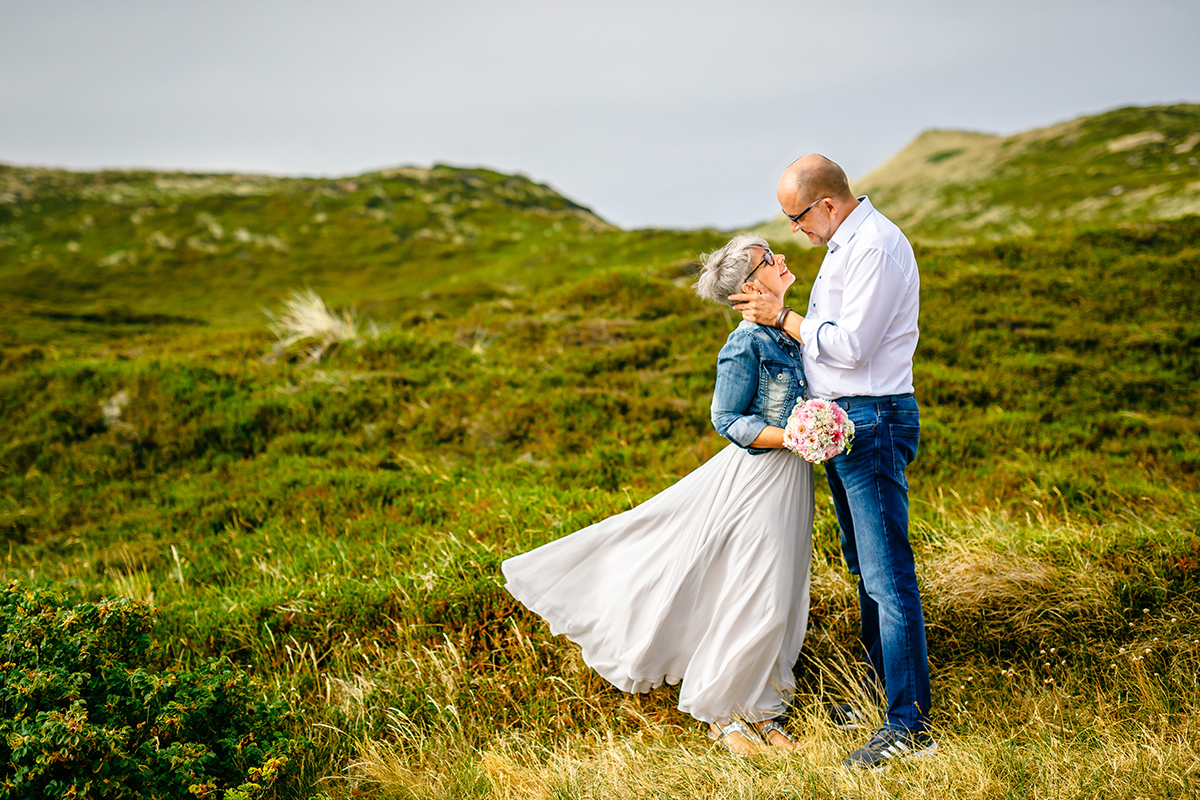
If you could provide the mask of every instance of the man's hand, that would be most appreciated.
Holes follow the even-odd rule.
[[[729,300],[735,303],[733,310],[740,311],[745,320],[764,325],[773,327],[777,316],[782,307],[777,301],[756,279],[753,285],[761,294],[750,294],[742,293],[730,295]]]

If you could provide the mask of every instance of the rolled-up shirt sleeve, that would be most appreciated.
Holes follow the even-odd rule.
[[[847,264],[844,285],[855,287],[854,294],[842,297],[841,310],[837,319],[822,318],[820,308],[809,314],[801,323],[800,333],[806,355],[830,367],[853,370],[867,362],[879,347],[897,311],[896,299],[905,293],[907,285],[899,265],[883,250],[872,248],[863,251]]]
[[[718,356],[717,374],[711,410],[711,419],[717,432],[742,448],[748,448],[768,424],[760,415],[745,413],[752,407],[757,394],[760,375],[758,354],[754,350],[752,338],[747,336],[733,336],[722,348]]]

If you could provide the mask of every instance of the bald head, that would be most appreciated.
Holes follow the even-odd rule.
[[[778,198],[786,204],[803,206],[821,197],[827,197],[845,203],[853,203],[855,199],[843,170],[834,162],[819,154],[811,154],[802,157],[793,162],[781,176],[777,189]]]

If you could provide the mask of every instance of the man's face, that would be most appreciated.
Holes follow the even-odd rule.
[[[791,229],[793,233],[803,232],[813,245],[820,246],[827,245],[837,227],[833,225],[832,204],[829,198],[818,198],[803,200],[794,193],[781,190],[776,193],[783,212],[791,218]],[[799,217],[798,223],[795,217]]]

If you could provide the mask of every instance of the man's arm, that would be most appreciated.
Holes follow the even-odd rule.
[[[735,303],[733,310],[741,312],[744,319],[753,322],[771,327],[775,327],[777,317],[782,308],[772,295],[766,292],[764,287],[755,280],[754,285],[762,294],[746,294],[742,293],[730,295],[729,299]],[[796,341],[802,343],[799,326],[805,317],[794,311],[788,314],[781,329]]]
[[[837,319],[807,318],[803,331],[808,354],[831,366],[846,369],[856,369],[872,357],[877,349],[896,314],[908,287],[897,264],[882,250],[872,249],[863,252],[846,265],[842,306]]]

